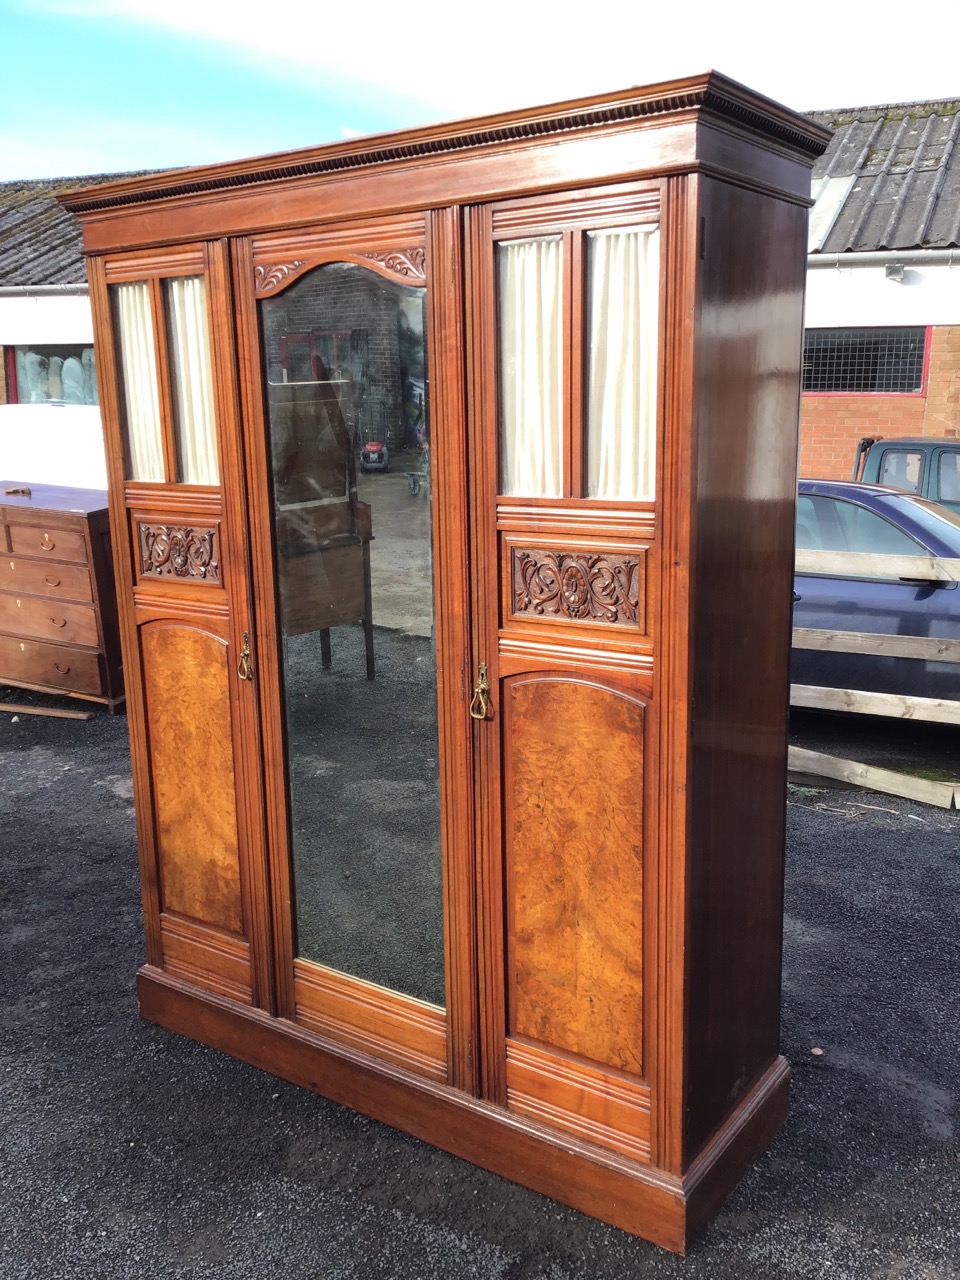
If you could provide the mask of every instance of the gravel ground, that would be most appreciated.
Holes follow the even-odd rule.
[[[686,1259],[680,1259],[263,1073],[139,1020],[133,978],[143,952],[125,719],[97,713],[87,722],[0,713],[0,914],[3,1004],[0,1037],[0,1277],[4,1280],[164,1280],[168,1277],[305,1280],[589,1280],[660,1276],[704,1280],[960,1280],[960,1145],[958,1141],[960,815],[861,792],[790,789],[783,1048],[795,1071],[789,1123]],[[28,701],[30,696],[0,689],[0,700]]]

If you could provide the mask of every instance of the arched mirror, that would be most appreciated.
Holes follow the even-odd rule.
[[[286,716],[286,764],[294,883],[297,957],[436,1005],[444,1005],[444,980],[437,711],[431,533],[430,443],[425,335],[426,288],[402,284],[362,265],[338,261],[310,269],[282,292],[259,302],[271,464],[281,664]]]

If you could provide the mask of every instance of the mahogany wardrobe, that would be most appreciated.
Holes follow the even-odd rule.
[[[146,961],[138,985],[141,1014],[671,1249],[683,1251],[786,1118],[789,1070],[779,1050],[785,771],[796,444],[810,168],[829,138],[819,126],[714,73],[651,87],[246,161],[127,179],[61,197],[83,221],[105,424],[146,926]]]

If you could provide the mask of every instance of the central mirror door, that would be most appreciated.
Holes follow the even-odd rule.
[[[651,1001],[644,982],[645,838],[657,792],[644,758],[655,720],[649,566],[654,557],[660,279],[658,187],[638,185],[612,197],[506,202],[476,210],[463,223],[438,211],[420,225],[420,250],[344,229],[253,242],[264,439],[252,525],[269,528],[276,635],[259,631],[278,666],[262,674],[279,1012],[309,1029],[629,1157],[650,1159],[652,1126],[645,1020]],[[424,269],[427,243],[447,274],[433,298]],[[473,289],[478,315],[465,331],[462,300]]]
[[[284,287],[259,289],[258,312],[268,457],[268,503],[273,545],[287,827],[294,1016],[304,1025],[437,1078],[446,1078],[445,957],[432,511],[433,505],[427,336],[427,297],[422,251],[357,255],[280,273]]]

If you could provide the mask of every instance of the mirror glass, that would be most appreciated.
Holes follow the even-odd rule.
[[[358,264],[335,263],[311,269],[283,292],[260,302],[273,489],[273,509],[286,713],[287,777],[295,888],[297,956],[437,1005],[444,1004],[444,985],[436,671],[432,577],[430,443],[425,336],[425,288],[400,284]]]

